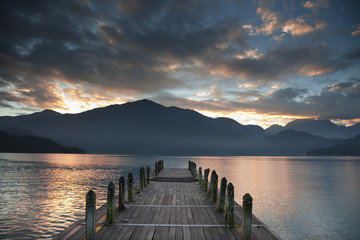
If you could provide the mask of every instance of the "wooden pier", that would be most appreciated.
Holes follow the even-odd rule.
[[[114,212],[114,218],[112,223],[108,223],[107,208],[105,205],[96,210],[95,220],[96,224],[95,236],[87,238],[94,239],[198,239],[250,239],[250,238],[242,236],[242,232],[241,228],[245,228],[242,224],[243,210],[241,206],[235,202],[234,207],[234,222],[233,226],[229,226],[224,213],[219,210],[219,206],[213,202],[212,198],[209,193],[204,191],[194,177],[194,172],[187,169],[163,169],[162,171],[155,169],[156,174],[150,183],[143,186],[143,191],[137,192],[131,202],[125,201],[125,210],[119,210],[119,197],[114,198],[116,209]],[[80,239],[86,239],[86,219],[76,222],[60,234],[54,239],[67,239],[71,240]],[[269,230],[259,219],[252,215],[250,226],[251,238],[252,239],[279,239],[276,235]],[[220,193],[217,193],[218,199],[220,199]]]

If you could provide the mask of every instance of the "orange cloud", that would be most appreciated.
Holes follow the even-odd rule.
[[[264,6],[260,6],[256,11],[256,13],[260,15],[264,23],[263,24],[261,27],[256,28],[256,33],[261,33],[265,35],[269,35],[271,34],[278,29],[281,28],[281,24],[282,25],[278,17],[278,13],[276,12],[271,11],[270,9]]]
[[[302,75],[306,76],[310,76],[323,75],[333,72],[333,69],[329,67],[324,67],[311,65],[307,65],[305,66],[304,66],[299,69],[299,73]]]
[[[282,27],[282,31],[286,33],[288,33],[294,36],[301,36],[315,31],[316,30],[320,30],[326,28],[327,24],[324,22],[317,22],[314,27],[308,24],[306,24],[305,20],[302,18],[298,18],[294,20],[290,20],[285,23],[285,26]]]
[[[317,0],[313,1],[307,1],[302,5],[306,8],[313,9],[322,8],[320,7],[324,8],[328,8],[329,6],[329,1],[327,0]]]
[[[360,36],[360,24],[356,24],[358,25],[355,25],[352,27],[357,29],[353,32],[351,34],[352,37]]]

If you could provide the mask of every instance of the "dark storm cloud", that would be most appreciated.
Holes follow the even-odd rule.
[[[186,83],[171,76],[166,70],[171,62],[191,63],[200,56],[220,53],[215,45],[231,41],[235,44],[244,44],[242,28],[238,20],[222,18],[218,23],[216,15],[211,16],[215,11],[210,9],[219,1],[202,2],[198,1],[189,1],[187,6],[181,1],[117,1],[90,2],[84,1],[2,1],[0,13],[0,75],[5,83],[20,88],[30,88],[50,82],[57,81],[73,84],[88,84],[105,89],[117,89],[120,93],[140,93],[144,94],[177,87],[187,87]],[[41,93],[34,89],[34,93]],[[40,95],[38,100],[42,99]]]
[[[12,90],[0,96],[0,103],[4,106],[11,102],[20,103],[28,103],[32,106],[46,107],[50,103],[60,108],[63,100],[61,95],[62,85],[76,86],[78,91],[98,92],[105,95],[109,92],[117,94],[122,97],[152,96],[161,103],[187,107],[202,110],[224,111],[253,110],[264,113],[333,116],[349,117],[358,114],[351,102],[358,103],[358,80],[353,80],[324,88],[320,95],[310,96],[307,89],[288,87],[268,93],[246,90],[239,92],[222,90],[233,84],[254,81],[260,85],[275,81],[287,81],[290,76],[312,76],[329,74],[357,64],[360,57],[360,49],[355,49],[348,53],[337,55],[325,45],[284,44],[258,51],[253,55],[245,56],[253,48],[249,37],[243,26],[250,21],[241,19],[246,11],[244,1],[157,0],[153,1],[144,0],[68,1],[47,1],[43,0],[21,1],[2,0],[0,4],[0,88]],[[172,90],[191,90],[207,88],[215,82],[219,87],[213,91],[212,99],[197,101],[174,96]],[[212,80],[220,76],[219,80]]]

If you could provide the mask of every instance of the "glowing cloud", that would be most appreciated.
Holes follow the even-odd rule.
[[[360,24],[356,24],[358,25],[354,25],[353,28],[356,28],[354,32],[351,33],[351,36],[354,37],[360,36]]]
[[[327,25],[325,22],[317,22],[314,27],[308,24],[306,24],[304,19],[302,18],[298,18],[294,20],[290,20],[286,22],[284,27],[282,27],[282,31],[286,33],[288,33],[294,36],[301,36],[312,32],[316,30],[324,29]]]

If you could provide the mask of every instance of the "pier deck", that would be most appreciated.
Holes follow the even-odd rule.
[[[104,224],[106,211],[105,205],[96,211],[96,218],[98,222],[97,226],[96,239],[209,239],[241,239],[240,229],[241,223],[241,212],[242,208],[237,204],[235,204],[235,227],[227,227],[225,220],[224,213],[218,211],[217,205],[213,203],[209,197],[202,189],[187,169],[163,169],[151,182],[143,191],[136,194],[133,202],[126,202],[127,209],[122,211],[116,211],[115,222],[112,224]],[[85,220],[76,222],[54,239],[85,239]],[[259,220],[253,216],[252,239],[279,239]]]

